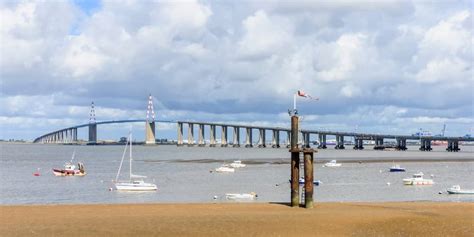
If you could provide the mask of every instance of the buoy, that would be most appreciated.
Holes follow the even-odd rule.
[[[390,182],[387,182],[387,185],[390,186],[391,185]]]

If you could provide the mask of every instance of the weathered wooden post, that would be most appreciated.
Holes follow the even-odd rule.
[[[298,116],[294,115],[291,118],[291,144],[290,148],[291,156],[291,207],[295,207],[299,206],[299,171],[300,161],[299,157],[300,153],[298,146],[298,124],[299,120]]]
[[[304,158],[304,176],[305,182],[304,186],[305,198],[305,208],[313,208],[313,186],[314,188],[313,179],[313,156],[314,152],[313,149],[305,149],[303,150]]]

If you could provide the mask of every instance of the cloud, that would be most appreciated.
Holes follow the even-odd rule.
[[[224,121],[283,125],[287,123],[286,110],[292,106],[293,94],[300,88],[321,99],[317,101],[297,100],[300,113],[307,118],[305,126],[352,130],[357,125],[359,130],[404,132],[413,130],[426,122],[426,129],[436,129],[441,120],[451,123],[451,132],[462,134],[472,125],[473,110],[472,15],[469,1],[460,1],[453,4],[403,1],[385,1],[374,3],[359,1],[316,2],[312,1],[285,2],[273,1],[244,4],[208,1],[164,2],[105,1],[92,11],[70,2],[54,3],[50,2],[22,1],[0,4],[1,21],[0,66],[1,105],[0,116],[6,120],[12,118],[8,125],[1,125],[2,137],[26,136],[30,139],[37,135],[25,132],[24,127],[38,132],[57,129],[67,123],[57,122],[61,117],[70,125],[87,122],[90,102],[96,102],[98,120],[125,118],[141,118],[145,117],[146,99],[149,93],[155,95],[158,118]],[[418,118],[441,118],[431,120]],[[42,121],[37,123],[31,117]],[[42,127],[33,129],[38,124]]]

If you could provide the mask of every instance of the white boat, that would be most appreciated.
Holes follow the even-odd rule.
[[[220,167],[215,169],[216,172],[226,173],[225,172],[231,173],[235,172],[235,169],[234,168],[229,166],[230,165],[223,165]]]
[[[461,189],[460,185],[456,185],[452,186],[453,187],[447,189],[448,194],[474,194],[474,190],[470,189],[472,190],[466,189]]]
[[[427,179],[423,178],[424,173],[420,172],[412,175],[414,176],[411,178],[407,178],[403,179],[404,186],[405,185],[431,185],[434,183],[432,179]]]
[[[232,161],[234,162],[230,164],[231,167],[236,168],[242,168],[247,166],[240,161],[241,160],[235,160],[237,161]]]
[[[331,161],[324,164],[324,167],[339,167],[343,164],[337,163],[336,164],[336,160],[331,160]]]
[[[258,195],[256,193],[252,192],[250,193],[241,193],[243,194],[237,193],[226,193],[226,199],[233,200],[252,200],[258,197]]]
[[[151,183],[147,183],[143,180],[147,177],[146,176],[136,175],[132,174],[132,136],[130,132],[129,137],[129,139],[125,146],[125,147],[119,168],[116,176],[115,183],[116,190],[121,191],[155,191],[157,190],[157,186],[155,184]],[[118,181],[118,180],[124,159],[128,144],[130,146],[129,155],[130,164],[129,175],[129,180],[125,181]]]
[[[53,167],[52,171],[55,176],[85,176],[86,174],[83,163],[79,162],[76,170],[76,166],[72,163],[75,157],[75,150],[70,161],[65,163],[64,168],[65,169],[54,169]],[[35,176],[39,176],[39,174]]]

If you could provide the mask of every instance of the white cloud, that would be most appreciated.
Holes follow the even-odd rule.
[[[280,19],[270,18],[265,11],[261,10],[245,19],[242,23],[245,33],[242,38],[238,43],[239,50],[242,58],[264,58],[277,53],[284,47],[291,47],[291,41],[292,29],[288,26],[286,21]]]
[[[79,12],[72,2],[59,3],[24,1],[17,3],[0,4],[1,21],[0,56],[1,116],[34,125],[27,117],[40,117],[42,126],[57,128],[53,121],[63,116],[72,123],[87,123],[90,100],[97,102],[97,120],[124,118],[144,118],[147,93],[152,93],[160,103],[159,116],[168,119],[183,119],[231,121],[249,123],[256,121],[269,124],[287,124],[286,109],[292,106],[292,95],[300,88],[321,99],[317,102],[298,101],[298,107],[306,119],[305,126],[326,126],[335,129],[351,129],[360,122],[359,129],[386,130],[402,132],[429,120],[414,120],[425,117],[447,118],[449,122],[457,123],[456,131],[461,131],[469,120],[455,119],[472,117],[473,86],[472,51],[472,15],[469,4],[431,4],[391,1],[370,4],[358,1],[315,2],[311,1],[287,2],[258,2],[249,4],[191,1],[180,2],[118,1],[106,1],[90,15]],[[17,132],[3,125],[2,128],[9,135]]]

